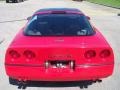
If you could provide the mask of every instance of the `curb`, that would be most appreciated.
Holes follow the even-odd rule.
[[[89,1],[86,2],[88,2],[100,5],[113,8],[118,9],[120,9],[120,7],[116,7],[108,5],[98,3]]]

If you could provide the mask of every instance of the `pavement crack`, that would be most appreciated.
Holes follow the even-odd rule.
[[[1,44],[3,43],[5,39],[4,39],[0,41],[0,45]]]

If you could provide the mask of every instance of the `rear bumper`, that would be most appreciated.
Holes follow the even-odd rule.
[[[106,65],[90,66],[77,66],[74,71],[72,71],[68,69],[62,69],[54,68],[46,69],[42,66],[27,66],[23,65],[25,66],[11,65],[5,65],[7,75],[10,77],[14,78],[15,79],[23,80],[40,81],[72,81],[89,80],[93,80],[103,78],[105,78],[111,75],[112,75],[114,66],[114,64],[108,64],[110,65]]]

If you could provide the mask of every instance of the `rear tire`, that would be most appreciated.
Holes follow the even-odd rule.
[[[18,80],[14,79],[10,77],[9,78],[9,83],[13,85],[17,85],[18,84]]]
[[[21,1],[19,0],[15,0],[16,3],[19,3]]]
[[[15,3],[16,1],[17,0],[12,0],[12,3]]]
[[[9,3],[9,0],[6,0],[6,3]]]
[[[25,0],[19,0],[19,2],[23,2]]]

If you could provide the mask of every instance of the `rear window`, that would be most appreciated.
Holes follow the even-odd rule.
[[[36,15],[32,17],[32,18],[27,25],[25,31],[25,35],[36,36],[82,36],[91,35],[95,32],[92,29],[92,28],[89,22],[85,16],[84,15],[70,14],[50,14],[44,15],[44,14],[42,15]]]

